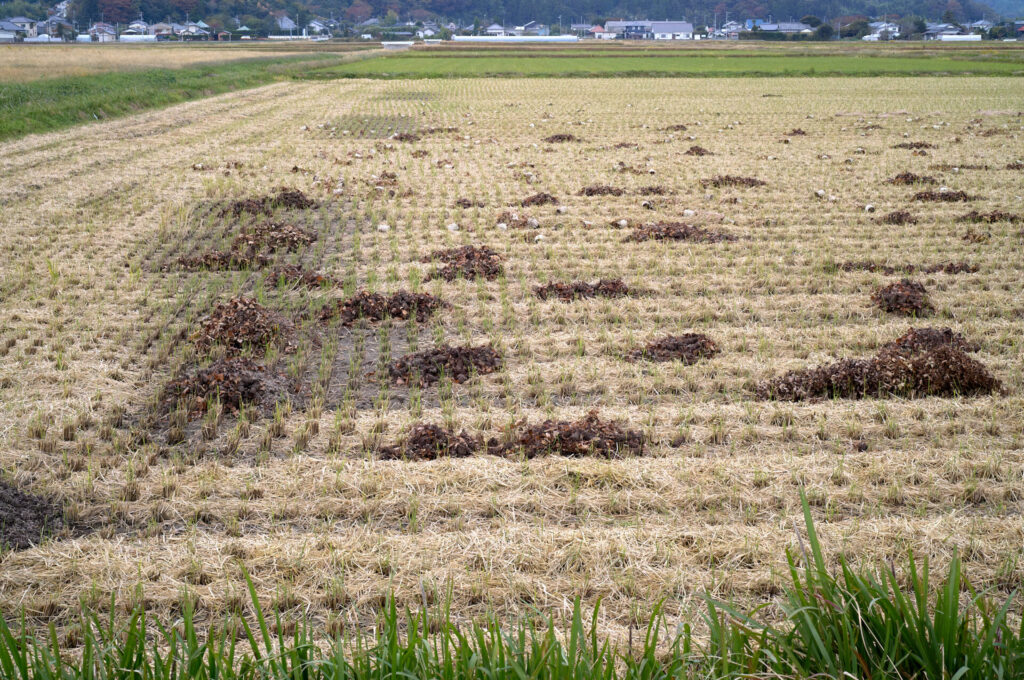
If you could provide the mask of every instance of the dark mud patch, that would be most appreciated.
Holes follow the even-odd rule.
[[[319,272],[307,270],[297,265],[282,265],[270,270],[268,274],[268,280],[275,284],[282,282],[286,284],[296,285],[308,288],[325,288],[340,285],[338,280],[331,276]]]
[[[684,124],[674,124],[662,128],[663,131],[670,132],[683,132],[688,130],[688,127]]]
[[[932,202],[969,202],[977,199],[977,197],[971,196],[965,192],[960,190],[941,190],[935,191],[931,190],[918,192],[913,196],[913,200],[917,201]]]
[[[637,194],[644,196],[662,196],[670,194],[671,190],[667,187],[663,185],[649,185],[641,187],[637,190]]]
[[[716,154],[698,145],[693,145],[682,155],[699,157],[708,156],[712,156]]]
[[[544,142],[551,143],[556,143],[577,142],[581,141],[579,138],[572,134],[566,133],[557,133],[549,136],[543,139]]]
[[[758,178],[728,175],[720,175],[713,177],[700,180],[701,186],[706,188],[711,187],[717,188],[726,187],[756,187],[765,186],[768,184]]]
[[[253,197],[239,200],[230,203],[222,209],[221,214],[239,216],[243,214],[260,215],[271,215],[276,209],[304,210],[318,207],[318,202],[307,197],[302,191],[296,189],[280,188],[276,194]]]
[[[478,450],[482,444],[480,438],[474,438],[464,431],[459,434],[437,425],[424,423],[418,423],[413,425],[407,436],[393,446],[383,447],[379,450],[379,457],[384,460],[434,460],[440,458],[457,458],[468,457]]]
[[[847,272],[859,271],[876,272],[891,276],[898,273],[909,274],[921,273],[926,274],[940,273],[951,274],[964,274],[975,273],[980,270],[977,265],[963,261],[955,262],[951,261],[925,265],[905,264],[890,265],[870,260],[862,260],[860,261],[849,261],[838,265],[838,269]]]
[[[209,251],[200,255],[181,256],[176,261],[177,267],[187,271],[234,271],[260,268],[266,266],[269,262],[269,258],[265,255],[254,251],[238,252],[230,249],[229,251]]]
[[[984,223],[989,224],[1002,222],[1015,223],[1024,222],[1024,215],[1015,214],[999,210],[995,210],[988,212],[981,212],[974,210],[958,218],[957,222],[978,223]]]
[[[805,136],[808,134],[802,129],[798,128],[794,128],[788,132],[784,133],[784,136],[790,137],[799,136]]]
[[[1006,165],[1006,170],[1024,170],[1024,161],[1015,161]]]
[[[0,480],[0,550],[24,550],[36,545],[47,537],[53,535],[64,527],[62,506],[54,500],[41,496],[24,492],[4,480]]]
[[[701,359],[713,357],[720,352],[718,345],[704,334],[696,333],[688,333],[680,335],[669,335],[651,342],[644,347],[632,351],[625,355],[626,360],[634,362],[641,361],[653,361],[658,362],[679,360],[688,365],[695,363]]]
[[[612,196],[621,196],[624,192],[623,188],[602,184],[597,184],[584,187],[579,191],[578,195],[587,197],[611,195]]]
[[[898,281],[881,287],[872,293],[871,300],[882,310],[888,313],[910,316],[924,316],[935,310],[929,301],[925,287],[919,282],[905,278]]]
[[[549,193],[541,192],[522,199],[519,204],[523,207],[539,206],[551,204],[556,205],[559,203],[558,199]]]
[[[617,458],[627,456],[640,456],[644,453],[645,439],[642,433],[627,429],[620,423],[601,419],[595,410],[576,421],[563,421],[547,420],[539,424],[530,426],[523,423],[513,434],[510,441],[503,443],[494,438],[488,441],[488,453],[506,456],[520,454],[530,459],[542,456],[555,455],[578,458],[583,457]]]
[[[985,366],[966,354],[974,348],[961,336],[948,329],[917,329],[887,344],[873,357],[865,359],[846,359],[811,369],[791,371],[778,378],[762,382],[755,390],[759,399],[795,401],[823,398],[841,398],[888,397],[967,396],[991,393],[1000,390],[1000,383]]]
[[[626,242],[641,242],[651,240],[663,240],[711,243],[730,241],[735,241],[736,237],[729,233],[708,229],[700,226],[683,223],[662,223],[643,225],[635,229],[633,233],[626,237]]]
[[[895,149],[916,150],[934,149],[938,148],[937,145],[921,141],[915,141],[913,142],[906,142],[897,144],[891,147]]]
[[[454,205],[460,208],[467,209],[475,207],[481,208],[486,207],[486,203],[481,200],[472,200],[468,198],[462,197],[455,201]]]
[[[514,211],[504,211],[497,218],[496,224],[500,225],[503,224],[507,227],[514,228],[537,228],[541,225],[537,219],[525,214],[522,215]]]
[[[562,282],[551,282],[534,288],[534,294],[542,300],[557,299],[567,303],[574,300],[600,297],[607,298],[619,298],[639,294],[638,291],[632,290],[620,279],[602,279],[594,283],[582,281]]]
[[[444,263],[444,267],[432,271],[427,277],[427,281],[439,278],[450,281],[460,278],[471,279],[481,277],[492,281],[504,273],[501,256],[488,246],[476,246],[468,245],[455,248],[438,250],[423,258],[422,262],[437,262]]]
[[[224,346],[230,354],[236,354],[250,348],[261,353],[266,345],[283,335],[291,334],[292,324],[278,314],[257,303],[254,298],[237,297],[215,306],[211,313],[199,320],[199,329],[192,335],[192,340],[200,350],[207,350],[214,346]]]
[[[421,140],[421,136],[418,134],[410,132],[400,132],[392,135],[391,139],[395,141],[402,142],[415,142]]]
[[[397,384],[431,385],[439,381],[443,375],[460,384],[465,382],[475,375],[489,374],[499,370],[503,364],[501,356],[491,346],[469,347],[453,347],[448,344],[436,348],[406,355],[393,362],[388,369],[389,377]]]
[[[325,320],[338,317],[344,325],[349,325],[361,319],[372,321],[380,321],[388,318],[404,320],[414,318],[419,321],[424,321],[436,311],[446,305],[442,300],[430,294],[399,291],[389,296],[360,290],[350,298],[338,301],[336,305],[325,309],[321,314],[321,319]]]
[[[902,172],[884,182],[887,184],[902,186],[921,184],[936,184],[934,177],[918,175],[911,172]]]
[[[916,224],[917,220],[912,214],[904,210],[897,210],[886,214],[878,219],[878,223],[899,226],[899,225]]]
[[[167,409],[184,408],[190,419],[201,416],[215,402],[219,402],[228,412],[236,412],[245,405],[255,405],[266,411],[276,403],[279,395],[287,391],[288,380],[285,376],[271,372],[263,365],[243,356],[217,360],[208,366],[177,378],[168,384],[165,391],[165,404]]]

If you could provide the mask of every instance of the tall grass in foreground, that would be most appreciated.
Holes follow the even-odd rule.
[[[635,649],[612,646],[598,631],[596,609],[586,621],[578,601],[570,624],[561,632],[552,622],[542,629],[525,624],[507,631],[496,621],[462,630],[446,612],[400,613],[393,600],[382,610],[377,636],[335,640],[321,649],[310,626],[299,625],[291,635],[274,636],[250,582],[254,622],[241,619],[239,636],[223,631],[200,638],[188,609],[172,626],[151,622],[141,610],[122,623],[92,615],[83,616],[84,642],[80,660],[63,661],[55,630],[45,639],[14,632],[0,620],[0,676],[6,680],[111,679],[236,679],[301,680],[462,679],[657,680],[663,678],[748,678],[755,677],[992,679],[1024,677],[1024,630],[1012,628],[1007,617],[1013,596],[1000,606],[974,591],[962,574],[956,556],[932,597],[928,563],[918,566],[911,556],[907,565],[908,593],[900,588],[893,570],[855,572],[844,563],[836,576],[827,570],[805,498],[804,509],[809,548],[789,557],[791,582],[783,598],[784,623],[771,626],[709,598],[702,616],[711,633],[707,640],[696,640],[688,624],[672,632],[660,612],[653,612],[643,640]]]

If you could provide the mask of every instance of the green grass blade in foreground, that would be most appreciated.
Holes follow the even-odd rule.
[[[1021,629],[1009,626],[1014,596],[998,606],[969,586],[955,554],[938,589],[931,590],[929,564],[918,567],[911,555],[904,568],[904,589],[894,567],[856,571],[841,559],[838,573],[830,573],[806,498],[802,498],[807,539],[799,554],[788,555],[790,580],[780,604],[784,617],[777,625],[762,621],[765,608],[742,614],[736,607],[707,597],[703,616],[708,636],[696,641],[687,622],[671,629],[660,607],[652,611],[642,640],[616,645],[601,635],[597,607],[586,617],[578,599],[564,631],[550,618],[541,627],[527,622],[508,628],[494,618],[463,631],[453,620],[447,603],[436,611],[401,612],[392,597],[381,611],[376,632],[317,644],[312,624],[303,619],[287,637],[281,614],[275,611],[276,640],[253,583],[246,572],[255,628],[245,616],[230,619],[202,634],[197,628],[187,594],[180,620],[149,629],[147,615],[139,609],[122,626],[113,614],[105,622],[89,612],[82,615],[83,646],[74,661],[63,662],[55,628],[42,638],[33,637],[23,619],[18,635],[0,618],[0,674],[6,680],[87,680],[111,678],[166,680],[419,680],[647,680],[773,677],[813,678],[938,678],[957,680],[1024,677],[1024,643]],[[235,650],[234,622],[239,620],[250,652]]]

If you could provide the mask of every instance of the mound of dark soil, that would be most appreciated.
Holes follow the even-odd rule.
[[[482,445],[480,439],[472,437],[464,431],[457,435],[452,431],[437,425],[422,423],[413,425],[409,434],[398,444],[388,447],[382,447],[379,451],[380,458],[387,460],[432,460],[444,457],[469,457]]]
[[[438,250],[432,253],[421,261],[426,262],[438,261],[445,264],[446,266],[429,274],[426,280],[441,278],[447,281],[452,281],[459,277],[470,279],[480,277],[492,280],[503,274],[502,258],[496,251],[486,246],[474,246],[468,245],[455,248]]]
[[[635,293],[620,279],[602,279],[595,283],[590,283],[582,281],[574,281],[569,283],[555,282],[550,282],[544,285],[535,287],[534,292],[537,297],[543,300],[555,298],[565,302],[569,302],[576,299],[600,297],[613,298],[628,296]]]
[[[486,206],[485,202],[478,200],[474,201],[464,197],[462,197],[455,201],[455,206],[461,208],[466,209],[474,207],[481,207],[481,208]]]
[[[522,199],[520,203],[522,207],[539,206],[549,204],[557,205],[559,202],[557,198],[550,194],[543,192],[541,192]]]
[[[1006,169],[1009,170],[1024,170],[1024,161],[1015,161],[1007,164]]]
[[[927,142],[916,141],[914,142],[906,142],[897,144],[892,147],[895,149],[921,150],[924,149],[932,149],[939,148],[935,145]]]
[[[348,300],[339,300],[337,306],[326,308],[321,315],[322,320],[339,316],[343,324],[349,325],[359,319],[378,321],[388,318],[425,320],[445,304],[440,299],[430,294],[399,291],[389,296],[360,290]]]
[[[205,412],[214,399],[218,399],[223,406],[230,411],[237,411],[243,404],[259,404],[268,392],[268,383],[284,382],[282,377],[268,374],[266,367],[247,358],[218,359],[209,366],[174,380],[167,386],[166,399],[169,408],[174,408],[184,399],[187,403],[187,410],[192,417]]]
[[[181,269],[190,270],[228,271],[259,268],[265,266],[269,263],[269,259],[266,255],[250,250],[242,252],[234,250],[227,251],[209,251],[201,255],[183,256],[178,258],[177,264]]]
[[[799,128],[795,128],[785,134],[785,136],[806,136],[807,133],[803,130]]]
[[[979,344],[968,341],[966,337],[948,327],[922,327],[920,328],[912,328],[902,336],[882,346],[881,351],[886,352],[897,352],[908,354],[945,347],[949,347],[964,352],[977,352],[980,348]]]
[[[215,345],[225,345],[230,353],[241,351],[247,347],[261,348],[278,336],[288,325],[280,316],[259,304],[253,298],[237,297],[215,306],[210,314],[200,320],[200,328],[193,336],[193,340],[199,349],[207,349]]]
[[[572,134],[564,133],[559,133],[546,137],[543,141],[550,143],[575,142],[582,141]]]
[[[391,139],[395,141],[404,142],[413,142],[420,141],[421,137],[417,134],[404,132],[392,135]]]
[[[521,215],[517,212],[513,211],[504,211],[497,217],[496,224],[504,224],[508,227],[513,228],[522,228],[531,226],[538,227],[540,222],[526,215]]]
[[[640,187],[638,190],[638,194],[645,196],[661,196],[670,193],[669,189],[663,185],[650,185],[648,186]]]
[[[301,247],[309,244],[316,240],[316,235],[289,224],[265,223],[252,226],[247,229],[234,240],[233,247],[234,252],[248,251],[252,252],[262,249],[273,251],[284,249],[290,252],[295,252]]]
[[[318,203],[305,195],[302,191],[295,189],[281,188],[276,194],[249,198],[235,201],[227,205],[222,211],[222,215],[230,214],[237,217],[245,213],[256,215],[271,215],[275,209],[288,209],[303,210],[317,207]]]
[[[936,180],[930,176],[923,176],[908,172],[902,172],[884,182],[888,184],[903,186],[918,184],[935,184]]]
[[[491,346],[469,347],[453,347],[446,344],[437,348],[406,355],[395,361],[389,367],[389,377],[398,384],[407,384],[430,385],[437,382],[442,374],[449,377],[456,383],[466,382],[473,374],[489,374],[499,369],[503,363],[500,356]]]
[[[916,224],[918,220],[906,210],[897,210],[886,214],[878,220],[881,224],[897,225]]]
[[[626,429],[618,423],[602,420],[594,410],[586,416],[576,421],[559,421],[547,420],[540,424],[531,426],[521,426],[511,442],[503,444],[492,438],[488,443],[488,454],[503,455],[521,453],[529,459],[546,455],[560,455],[568,457],[585,457],[590,456],[613,458],[625,455],[643,455],[645,439],[642,433]]]
[[[288,283],[300,285],[309,288],[314,288],[338,285],[338,281],[333,277],[313,271],[306,270],[296,265],[283,265],[274,268],[268,274],[268,279],[275,283],[282,280]]]
[[[673,124],[661,129],[664,131],[671,132],[682,132],[688,129],[685,124]]]
[[[990,393],[999,389],[1000,384],[981,363],[968,356],[966,352],[974,348],[964,338],[948,329],[921,329],[914,330],[887,344],[873,357],[866,359],[848,359],[811,369],[789,372],[779,378],[763,382],[756,389],[757,398],[796,401],[815,398],[853,398],[895,396],[913,397],[973,395]]]
[[[592,196],[601,196],[605,195],[620,196],[624,193],[624,190],[618,187],[600,184],[596,184],[582,188],[578,195],[591,197]]]
[[[649,224],[636,228],[633,233],[626,237],[626,241],[640,242],[650,240],[668,240],[702,242],[712,242],[735,241],[736,237],[728,233],[710,230],[700,226],[681,223],[662,223]]]
[[[24,492],[0,479],[0,550],[24,550],[37,544],[45,537],[54,533],[63,526],[63,512],[61,507],[56,501]]]
[[[682,155],[692,156],[696,156],[701,157],[714,155],[714,153],[698,145],[693,145]]]
[[[980,223],[996,223],[1001,222],[1018,223],[1024,221],[1024,216],[999,210],[995,210],[986,213],[973,210],[957,219],[959,222]]]
[[[718,345],[705,335],[697,333],[688,333],[681,335],[670,335],[651,342],[643,348],[631,351],[624,357],[629,361],[670,361],[679,360],[688,365],[694,363],[700,359],[713,357],[720,352]]]
[[[977,199],[962,191],[958,190],[934,191],[933,190],[917,192],[912,199],[918,201],[939,202],[967,202]]]
[[[919,273],[929,274],[934,273],[959,274],[964,273],[975,273],[979,270],[978,266],[967,262],[945,262],[926,265],[903,264],[895,265],[887,265],[869,260],[862,261],[851,261],[840,264],[838,268],[845,272],[858,271],[879,272],[888,275],[892,275],[899,272],[908,274]]]
[[[700,184],[704,187],[754,187],[765,186],[767,183],[756,178],[727,175],[719,175],[714,177],[700,180]]]
[[[910,316],[924,316],[934,309],[928,300],[926,291],[923,285],[916,281],[904,278],[899,281],[879,288],[872,294],[871,299],[881,309],[886,312]]]

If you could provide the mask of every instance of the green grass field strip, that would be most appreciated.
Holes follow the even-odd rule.
[[[399,78],[521,76],[534,77],[645,76],[701,76],[705,77],[772,76],[860,76],[927,75],[1024,75],[1024,64],[1017,62],[929,57],[861,56],[842,55],[814,56],[753,55],[724,53],[709,55],[665,56],[658,55],[640,56],[541,56],[477,53],[454,56],[433,55],[428,53],[409,53],[312,70],[301,77],[312,78],[352,77]]]
[[[111,118],[226,92],[254,87],[285,79],[298,69],[307,69],[311,62],[337,61],[338,56],[322,53],[296,56],[258,58],[173,69],[128,70],[94,75],[45,79],[23,83],[0,83],[0,140],[56,130],[89,121]]]

